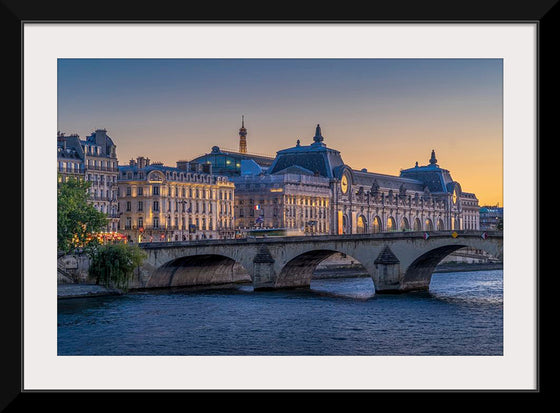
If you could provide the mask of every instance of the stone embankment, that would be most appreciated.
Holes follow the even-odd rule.
[[[100,285],[92,284],[62,283],[64,284],[58,284],[57,289],[57,295],[58,299],[78,298],[91,297],[105,296],[112,295],[120,295],[124,293],[121,290],[109,288]]]

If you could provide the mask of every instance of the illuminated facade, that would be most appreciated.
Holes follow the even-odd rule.
[[[324,179],[294,168],[274,174],[247,175],[231,178],[235,185],[236,198],[235,203],[235,222],[236,228],[243,230],[255,228],[280,228],[286,230],[286,235],[316,234],[329,234],[331,226],[330,204],[331,194],[328,180]]]
[[[329,148],[324,144],[320,126],[318,125],[311,145],[301,145],[299,139],[295,147],[278,151],[275,159],[267,169],[254,169],[249,173],[240,172],[240,176],[231,178],[236,185],[235,220],[237,228],[285,228],[290,235],[319,234],[353,234],[398,231],[423,231],[479,229],[478,201],[475,195],[463,191],[460,184],[452,179],[448,170],[439,167],[433,150],[428,164],[402,170],[399,177],[353,169],[344,163],[339,151]]]
[[[57,136],[57,166],[60,180],[66,180],[70,176],[86,180],[91,183],[90,191],[90,202],[97,210],[106,214],[109,219],[107,231],[116,231],[119,220],[117,209],[117,186],[118,164],[116,153],[116,146],[111,138],[107,134],[105,129],[98,129],[84,140],[80,140],[78,135],[74,134],[67,136],[59,132]]]
[[[184,241],[189,240],[234,238],[233,225],[234,185],[226,177],[213,174],[211,166],[178,160],[177,167],[170,167],[157,163],[151,164],[149,158],[139,157],[135,160],[131,160],[128,166],[119,167],[118,187],[119,211],[121,215],[119,230],[127,235],[132,242]]]

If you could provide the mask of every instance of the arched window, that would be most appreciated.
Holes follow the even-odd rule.
[[[439,218],[437,225],[437,230],[440,231],[446,230],[445,229],[445,227],[443,221],[440,219]]]
[[[378,233],[382,231],[382,227],[380,218],[377,216],[376,216],[373,221],[372,226],[372,232],[374,233]]]
[[[400,230],[402,231],[406,231],[410,229],[409,223],[406,217],[403,217],[400,224]]]
[[[357,221],[357,233],[359,234],[363,234],[367,233],[367,223],[366,219],[363,215],[359,215]]]
[[[419,218],[416,218],[414,221],[414,231],[420,231],[422,230],[422,226],[421,222]]]
[[[430,219],[426,219],[425,222],[425,230],[430,231],[434,230],[433,229],[433,224],[431,220]]]
[[[397,229],[396,226],[394,218],[390,217],[389,217],[387,221],[387,231],[394,231]]]

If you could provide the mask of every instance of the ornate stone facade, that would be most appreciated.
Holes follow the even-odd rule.
[[[448,170],[439,167],[433,150],[428,165],[415,167],[401,171],[400,176],[394,176],[355,170],[344,163],[339,151],[327,147],[318,124],[312,145],[304,146],[298,141],[295,147],[278,151],[276,157],[270,166],[247,174],[232,178],[236,185],[236,227],[285,228],[289,235],[300,234],[351,234],[399,231],[430,231],[459,229],[479,229],[478,201],[475,195],[463,191],[460,184],[452,179]]]
[[[191,163],[184,161],[177,161],[177,167],[170,167],[157,163],[150,164],[150,159],[139,156],[136,160],[131,160],[128,166],[120,166],[118,182],[120,222],[119,230],[127,235],[132,242],[145,242],[174,241],[223,238],[234,238],[233,219],[234,185],[226,177],[213,174],[210,165]]]
[[[116,152],[116,146],[111,138],[107,134],[105,129],[98,129],[84,140],[80,140],[77,134],[67,136],[59,132],[57,136],[57,166],[60,180],[66,180],[69,176],[78,177],[91,183],[90,191],[90,201],[97,210],[106,214],[109,219],[107,231],[117,231],[119,216],[117,212],[117,200],[116,196],[117,188],[118,162]]]
[[[328,180],[320,177],[299,173],[290,173],[286,170],[286,173],[272,174],[247,175],[231,178],[236,187],[235,216],[236,227],[242,231],[257,228],[278,228],[286,230],[286,235],[314,234],[329,234],[331,225],[330,206],[331,193]]]

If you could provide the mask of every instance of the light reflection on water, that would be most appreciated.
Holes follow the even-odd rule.
[[[254,292],[252,286],[244,285],[228,289],[187,290],[134,293],[123,296],[60,300],[58,320],[58,355],[97,355],[502,355],[503,317],[502,270],[433,274],[430,291],[404,294],[375,294],[372,279],[366,278],[313,279],[310,289]]]

